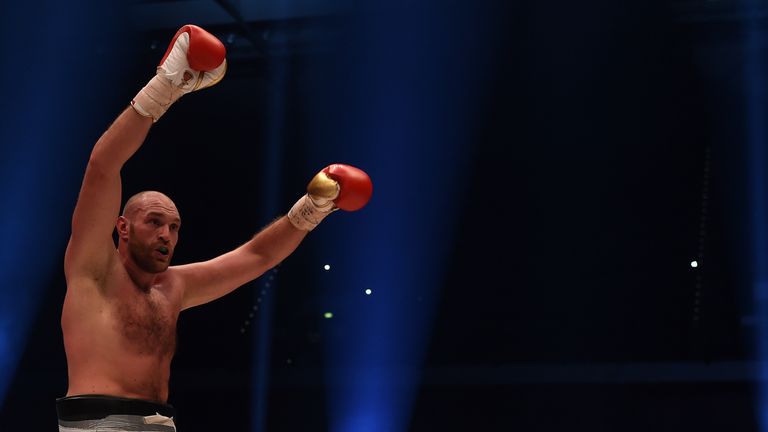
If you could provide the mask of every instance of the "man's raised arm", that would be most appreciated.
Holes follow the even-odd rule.
[[[121,205],[121,187],[120,170],[125,163],[141,146],[153,122],[157,121],[178,98],[187,93],[214,85],[223,78],[226,71],[225,47],[217,38],[201,28],[193,25],[185,25],[176,33],[158,67],[154,76],[131,102],[131,107],[124,110],[97,142],[90,157],[72,220],[72,232],[65,257],[65,271],[67,278],[78,277],[99,278],[107,268],[109,262],[115,255],[115,246],[111,236]]]
[[[372,183],[367,174],[360,169],[347,165],[335,164],[327,167],[317,174],[308,185],[306,195],[299,199],[286,216],[280,218],[259,233],[239,248],[208,261],[174,267],[173,270],[180,276],[184,289],[182,304],[183,309],[203,304],[223,296],[257,277],[279,263],[294,251],[309,231],[313,229],[329,214],[335,210],[355,211],[366,205],[372,194]]]
[[[97,277],[105,271],[115,249],[111,234],[120,209],[121,199],[121,186],[120,171],[125,162],[136,152],[143,142],[152,123],[151,119],[138,114],[129,107],[121,114],[96,143],[90,157],[72,219],[72,231],[65,257],[65,271],[68,277],[86,276]]]

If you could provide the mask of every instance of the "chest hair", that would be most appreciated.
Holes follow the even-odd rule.
[[[172,354],[175,350],[176,340],[176,324],[168,304],[162,300],[161,295],[153,290],[147,292],[138,292],[129,300],[122,303],[119,308],[119,317],[118,324],[123,335],[132,350],[140,354],[151,354],[161,356]]]

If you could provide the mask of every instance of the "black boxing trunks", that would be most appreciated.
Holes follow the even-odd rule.
[[[175,432],[176,428],[173,419],[175,412],[174,408],[170,405],[144,400],[98,395],[85,395],[60,398],[56,400],[59,428],[60,432],[108,431],[113,432]]]

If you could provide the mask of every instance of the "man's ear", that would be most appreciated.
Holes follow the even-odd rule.
[[[129,222],[124,216],[119,216],[116,223],[116,227],[118,238],[122,240],[127,241],[128,238]]]

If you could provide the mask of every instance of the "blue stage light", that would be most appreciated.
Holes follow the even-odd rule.
[[[408,430],[447,262],[453,249],[453,236],[467,195],[465,175],[471,171],[473,145],[471,135],[477,119],[476,98],[483,93],[485,54],[474,50],[475,36],[483,32],[482,14],[477,8],[429,1],[416,4],[364,5],[352,19],[358,19],[352,52],[343,70],[346,99],[332,100],[333,106],[325,106],[325,120],[342,126],[333,137],[318,137],[318,141],[335,143],[336,148],[324,150],[368,172],[374,184],[372,201],[357,214],[335,216],[314,234],[317,242],[334,246],[322,252],[333,264],[334,271],[321,281],[328,302],[334,306],[334,319],[329,323],[326,355],[328,391],[329,427],[330,432],[396,432]],[[362,286],[377,296],[355,295]],[[461,28],[462,39],[458,45],[455,30]],[[344,121],[328,119],[336,112]]]
[[[765,71],[765,49],[768,45],[768,39],[761,23],[762,17],[758,2],[751,0],[744,0],[746,14],[745,39],[744,89],[747,106],[747,137],[751,164],[750,168],[751,206],[750,210],[751,224],[750,236],[752,257],[752,296],[756,318],[755,339],[755,358],[758,363],[756,382],[757,386],[756,409],[758,423],[763,431],[768,430],[768,195],[768,177],[765,172],[768,167],[766,145],[768,136],[766,128],[767,101]]]
[[[267,67],[270,79],[269,97],[265,133],[262,141],[265,143],[261,169],[262,176],[259,184],[263,186],[262,217],[265,224],[283,211],[279,207],[278,192],[280,188],[280,168],[282,164],[284,142],[283,130],[285,123],[285,85],[287,77],[287,66],[281,58],[271,59]],[[262,431],[266,429],[270,367],[272,316],[274,295],[269,295],[261,305],[258,332],[254,332],[254,362],[252,367],[251,382],[252,395],[251,400],[251,431]],[[274,292],[277,284],[275,281],[270,284]]]
[[[70,2],[7,2],[1,8],[0,49],[7,54],[0,69],[0,89],[7,107],[0,118],[0,233],[0,375],[0,405],[4,401],[19,361],[24,352],[30,327],[42,301],[61,298],[59,294],[51,295],[50,289],[63,279],[63,254],[70,227],[71,215],[89,151],[97,136],[93,133],[94,124],[105,124],[104,102],[123,76],[113,68],[111,52],[98,54],[98,46],[106,39],[111,47],[122,49],[122,43],[114,30],[120,26],[114,24],[118,14],[112,12],[113,4],[74,0]],[[92,73],[103,70],[111,72],[107,74]],[[59,389],[62,396],[67,390]]]

